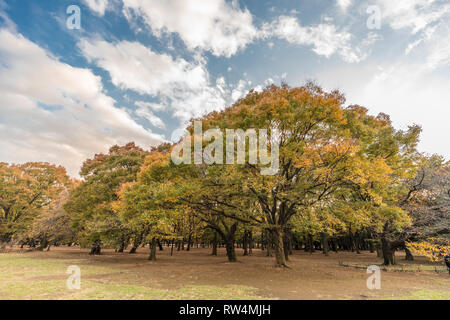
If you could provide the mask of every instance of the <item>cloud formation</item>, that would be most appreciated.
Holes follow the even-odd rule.
[[[283,39],[292,44],[301,45],[312,46],[314,52],[321,56],[329,57],[334,54],[338,53],[346,62],[358,62],[364,60],[367,56],[371,44],[379,38],[375,34],[370,34],[357,46],[353,47],[351,43],[352,38],[352,34],[345,30],[340,30],[334,25],[330,23],[322,23],[311,26],[302,26],[296,17],[288,16],[280,16],[271,23],[264,23],[263,30],[264,37],[276,37]]]
[[[0,29],[0,102],[0,158],[6,162],[39,161],[48,161],[65,166],[71,175],[76,176],[84,159],[96,153],[106,151],[112,144],[122,144],[133,141],[144,147],[148,147],[162,140],[161,137],[144,128],[131,119],[127,112],[115,107],[115,100],[104,94],[100,77],[96,76],[88,69],[76,68],[61,62],[51,54],[23,36],[6,29]]]
[[[192,117],[196,117],[208,112],[222,108],[246,92],[239,83],[239,94],[221,78],[217,79],[215,83],[211,79],[203,58],[190,62],[181,58],[173,59],[170,55],[157,53],[137,42],[122,41],[113,43],[102,40],[82,39],[78,45],[86,58],[108,72],[114,85],[122,89],[129,89],[141,94],[159,98],[160,103],[136,103],[139,107],[136,114],[149,120],[153,125],[162,126],[150,109],[155,111],[168,110],[173,111],[173,115],[184,123]]]
[[[258,36],[258,31],[254,25],[251,13],[246,9],[240,9],[238,1],[234,0],[230,3],[224,0],[187,0],[123,0],[124,12],[128,20],[132,21],[140,18],[152,31],[155,35],[160,36],[165,33],[173,33],[179,36],[190,50],[198,50],[209,51],[216,56],[230,57],[243,49]]]
[[[84,1],[89,7],[89,8],[100,16],[103,17],[108,6],[109,2],[109,0],[84,0]]]

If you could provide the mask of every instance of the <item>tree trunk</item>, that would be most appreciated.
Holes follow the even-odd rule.
[[[142,240],[144,233],[143,232],[138,234],[136,234],[138,235],[134,238],[132,248],[131,248],[129,253],[132,254],[136,253],[136,251],[139,246],[142,242]]]
[[[356,233],[354,239],[354,246],[356,250],[357,255],[358,254],[361,254],[360,249],[360,238],[358,233]]]
[[[101,245],[100,241],[95,241],[91,247],[90,255],[101,255]]]
[[[160,239],[157,239],[157,244],[159,248],[159,251],[163,251],[163,247],[161,243]]]
[[[369,247],[370,253],[374,253],[375,252],[375,248],[374,244],[372,240],[369,240]]]
[[[122,241],[118,250],[119,253],[123,253],[125,249],[126,243],[125,245],[125,241]]]
[[[248,237],[249,243],[248,241],[249,247],[249,251],[248,253],[251,257],[253,253],[252,251],[254,243],[253,242],[253,238],[252,231],[249,231]]]
[[[244,232],[243,241],[243,248],[244,250],[243,255],[246,256],[248,255],[248,231],[246,231]]]
[[[266,252],[267,250],[266,255],[268,257],[272,257],[273,241],[273,237],[271,233],[267,230],[265,231],[266,233]]]
[[[152,240],[150,244],[150,254],[148,260],[155,261],[156,259],[156,250],[157,242],[156,238],[152,238]]]
[[[192,242],[191,238],[191,234],[189,234],[188,240],[187,247],[186,251],[190,251],[191,245],[191,240]]]
[[[133,245],[129,252],[131,254],[135,254],[138,247]]]
[[[329,254],[328,236],[328,234],[326,233],[322,233],[322,242],[323,254],[326,256],[330,255]]]
[[[48,246],[48,241],[46,236],[44,235],[37,250],[42,251]]]
[[[212,254],[213,256],[217,256],[217,233],[218,232],[214,231],[214,235],[212,249]]]
[[[174,248],[175,239],[172,239],[171,250],[171,254],[169,255],[173,256],[173,252]]]
[[[312,234],[309,234],[308,237],[309,247],[309,251],[311,255],[314,251],[315,252],[314,244],[313,242],[313,238]]]
[[[234,245],[234,240],[230,239],[228,239],[226,243],[226,251],[229,262],[235,262],[237,261],[236,256]]]
[[[406,247],[405,248],[405,260],[409,261],[413,261],[414,259],[414,258],[410,250]]]
[[[380,258],[382,257],[382,254],[381,245],[378,241],[375,245],[375,248],[377,253],[377,257]]]
[[[273,241],[275,254],[276,261],[275,262],[275,267],[287,267],[286,262],[286,258],[284,250],[283,235],[283,231],[281,227],[276,228],[272,229],[272,237],[271,237]]]
[[[285,257],[285,261],[289,261],[289,255],[291,252],[290,233],[288,229],[285,229],[283,233],[283,250]]]
[[[384,261],[384,265],[395,265],[395,252],[391,249],[391,245],[389,241],[386,237],[383,236],[381,240],[382,244],[382,246],[381,247]]]

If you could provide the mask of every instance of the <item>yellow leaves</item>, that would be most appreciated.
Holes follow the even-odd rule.
[[[363,158],[358,158],[353,161],[351,169],[349,173],[348,179],[354,183],[359,185],[363,187],[367,187],[371,188],[375,184],[380,184],[385,185],[389,183],[390,177],[392,170],[386,163],[384,159],[380,158],[367,159]]]
[[[450,253],[450,241],[443,239],[430,238],[425,241],[421,242],[407,242],[407,247],[414,253],[418,255],[422,255],[429,259],[429,260],[433,262],[437,262],[442,259],[442,257]]]
[[[300,168],[311,168],[325,166],[332,167],[336,167],[335,165],[341,166],[348,163],[349,160],[357,156],[360,147],[352,141],[337,137],[334,137],[329,139],[320,139],[313,142],[315,143],[310,143],[302,149],[302,152],[300,156],[294,157],[295,163],[295,167]]]

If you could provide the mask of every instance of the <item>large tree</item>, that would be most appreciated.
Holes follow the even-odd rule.
[[[112,245],[117,245],[121,252],[127,244],[131,235],[131,230],[124,225],[113,209],[113,203],[118,200],[118,192],[122,184],[136,180],[137,173],[140,169],[148,152],[131,143],[121,146],[112,146],[107,154],[98,154],[93,158],[85,161],[80,172],[83,181],[71,194],[65,208],[72,215],[73,226],[81,240],[83,245],[91,245],[91,254],[100,254],[101,243],[106,242]]]
[[[326,92],[311,82],[302,87],[292,89],[286,85],[280,87],[270,86],[260,93],[252,92],[229,108],[221,112],[214,112],[202,118],[203,129],[215,128],[228,129],[267,129],[270,137],[272,152],[276,141],[279,147],[279,171],[274,175],[261,175],[262,163],[255,165],[248,162],[235,166],[242,188],[242,193],[222,186],[230,183],[230,178],[223,174],[218,184],[224,192],[230,190],[229,195],[248,196],[256,206],[258,210],[247,210],[247,221],[259,221],[271,232],[275,247],[276,266],[286,266],[283,244],[283,234],[293,216],[324,204],[331,205],[343,197],[348,201],[354,201],[354,197],[345,198],[348,193],[358,194],[359,201],[368,201],[378,208],[377,215],[392,224],[403,219],[404,214],[395,204],[386,187],[391,182],[395,185],[405,172],[413,166],[409,155],[414,153],[419,129],[413,126],[408,132],[396,131],[386,116],[382,115],[378,117],[369,116],[366,109],[356,106],[344,108],[345,99],[339,91]],[[211,188],[202,191],[210,194]],[[193,133],[193,125],[188,129]]]

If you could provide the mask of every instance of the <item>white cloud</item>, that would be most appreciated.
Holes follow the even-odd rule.
[[[395,127],[405,129],[410,125],[416,123],[422,126],[423,130],[419,146],[419,150],[431,153],[438,153],[450,160],[450,146],[447,142],[446,137],[450,136],[450,128],[447,123],[450,116],[449,102],[450,98],[450,79],[431,72],[427,66],[420,62],[397,61],[397,62],[373,65],[369,64],[362,68],[358,66],[349,66],[333,69],[328,69],[324,72],[317,75],[317,80],[328,89],[339,88],[347,95],[347,104],[359,104],[369,109],[371,114],[375,115],[381,112],[390,115]]]
[[[340,8],[345,11],[352,3],[352,0],[337,0],[337,3]]]
[[[352,36],[347,30],[339,30],[335,25],[328,23],[323,23],[312,26],[302,26],[296,17],[285,16],[281,16],[271,23],[264,24],[263,29],[264,37],[271,37],[275,36],[285,40],[292,44],[312,46],[315,53],[322,56],[329,57],[336,53],[340,54],[343,59],[348,62],[358,62],[363,60],[367,57],[368,51],[368,47],[378,38],[373,34],[369,34],[367,39],[364,40],[359,47],[352,47],[351,42]]]
[[[114,144],[122,144],[133,141],[144,147],[148,147],[162,140],[160,136],[153,134],[132,120],[124,110],[115,107],[115,101],[103,93],[101,79],[87,69],[76,68],[61,62],[39,46],[20,35],[5,29],[0,29],[0,102],[0,158],[6,162],[46,161],[64,165],[72,176],[76,176],[82,163],[86,157],[92,157],[95,153],[107,151],[108,147]]]
[[[84,0],[84,2],[88,5],[91,10],[95,12],[99,15],[103,17],[107,8],[109,0]]]
[[[180,58],[175,60],[169,55],[156,53],[138,42],[133,42],[125,41],[114,43],[110,43],[103,40],[88,40],[84,39],[79,42],[79,46],[85,56],[90,62],[94,62],[100,67],[108,71],[111,77],[113,84],[123,89],[131,89],[142,94],[156,95],[161,94],[166,95],[176,90],[194,90],[203,87],[207,84],[207,69],[201,64],[190,63],[185,60]]]
[[[447,0],[398,0],[394,1],[390,0],[376,0],[375,4],[379,5],[381,10],[383,19],[387,20],[390,26],[394,29],[409,29],[412,33],[416,33],[425,29],[434,23],[437,22],[450,13],[450,5]]]
[[[248,81],[244,80],[241,79],[238,83],[238,85],[233,89],[231,94],[233,102],[241,98],[247,94],[248,92],[249,85],[252,84]]]
[[[79,46],[86,58],[105,70],[110,74],[113,84],[123,89],[130,89],[143,95],[147,94],[159,99],[159,103],[138,102],[141,109],[139,115],[145,118],[150,115],[143,112],[166,110],[173,111],[173,116],[179,119],[184,125],[190,118],[200,116],[210,111],[220,109],[230,104],[245,92],[240,81],[236,88],[227,84],[223,78],[218,78],[215,83],[211,81],[210,76],[206,68],[206,61],[200,58],[192,63],[180,58],[174,59],[168,55],[156,53],[139,43],[125,41],[114,43],[110,43],[103,40],[85,40],[80,41]]]
[[[177,33],[190,50],[199,50],[211,51],[214,55],[230,57],[243,49],[258,36],[258,31],[253,25],[252,16],[249,11],[240,9],[238,1],[234,0],[230,3],[224,0],[187,0],[123,0],[124,6],[124,12],[129,21],[134,22],[136,18],[142,18],[155,35],[160,36],[164,33]]]
[[[146,119],[154,126],[158,128],[162,129],[166,128],[164,122],[160,118],[153,114],[154,113],[150,110],[151,106],[151,105],[141,101],[138,101],[134,104],[138,106],[138,108],[135,113],[139,116]]]
[[[165,110],[166,107],[162,104],[157,103],[153,103],[142,101],[135,101],[135,105],[141,108],[151,109],[152,110],[157,111],[161,111]]]

